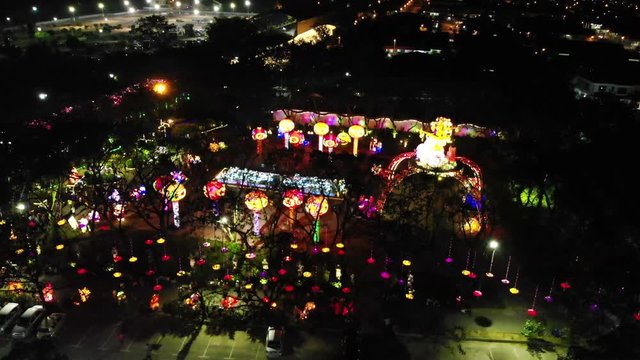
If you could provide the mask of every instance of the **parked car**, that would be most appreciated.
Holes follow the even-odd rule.
[[[283,348],[284,328],[280,327],[269,326],[268,328],[265,345],[267,358],[278,358],[282,356],[283,352]]]
[[[22,308],[19,304],[15,303],[9,303],[5,305],[0,309],[0,333],[5,333],[9,330],[11,330],[22,312]]]
[[[56,336],[59,332],[66,318],[66,314],[62,313],[53,313],[48,316],[43,318],[39,324],[36,333],[36,337],[39,339],[47,338]]]
[[[13,328],[12,333],[12,338],[18,340],[26,339],[33,334],[36,328],[39,323],[45,316],[44,308],[40,305],[35,305],[26,310],[19,318]]]

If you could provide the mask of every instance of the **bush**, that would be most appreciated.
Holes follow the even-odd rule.
[[[527,320],[524,324],[521,332],[526,338],[537,336],[541,336],[544,334],[545,328],[544,324],[539,321],[535,320]]]

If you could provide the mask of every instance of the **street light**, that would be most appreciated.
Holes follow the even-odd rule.
[[[136,11],[135,8],[131,7],[129,7],[128,10],[129,13],[134,13]]]
[[[236,6],[235,3],[231,2],[230,4],[230,8],[233,10],[234,10]]]
[[[25,210],[26,209],[26,205],[23,203],[19,203],[16,205],[16,209],[21,212]]]
[[[193,11],[194,15],[199,15],[200,13],[199,9],[194,9]]]
[[[218,12],[220,9],[221,8],[217,5],[213,5],[215,6],[213,8],[214,12]]]
[[[70,6],[69,5],[68,10],[70,13],[72,17],[74,24],[76,23],[75,14],[75,12],[76,10],[74,6]]]
[[[156,3],[155,5],[154,3],[154,10],[158,11],[160,9],[160,5]]]
[[[393,42],[393,51],[395,54],[396,50],[396,43],[397,41],[394,37]]]
[[[37,6],[32,6],[32,8],[31,8],[34,13],[36,13],[38,10]]]
[[[131,3],[127,0],[124,0],[123,5],[124,3],[124,6],[128,8],[130,4]]]
[[[104,19],[105,15],[104,11],[105,5],[102,3],[98,3],[97,5],[98,7],[101,11],[103,17]]]
[[[494,259],[495,254],[497,247],[498,249],[499,244],[497,241],[493,240],[492,239],[489,243],[489,248],[493,249],[492,250],[492,253],[490,262],[490,266],[488,271],[485,275],[490,278],[494,277],[494,273],[493,275],[492,270]]]
[[[38,93],[38,98],[42,101],[46,100],[48,96],[48,94],[43,92],[39,92],[41,93]]]
[[[249,8],[251,5],[251,4],[250,0],[245,0],[244,3],[245,7]]]

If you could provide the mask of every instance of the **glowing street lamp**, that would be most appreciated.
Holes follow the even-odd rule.
[[[497,247],[498,249],[499,244],[497,241],[493,240],[492,239],[489,243],[489,247],[492,249],[492,253],[490,262],[490,266],[488,271],[485,275],[490,278],[494,277],[494,273],[493,275],[492,270],[494,259],[495,254]]]
[[[329,132],[329,125],[326,125],[328,124],[321,122],[319,122],[314,125],[313,130],[316,135],[318,135],[318,149],[321,153],[323,150],[323,141],[324,135],[328,134]]]
[[[233,10],[231,11],[235,10],[236,5],[234,4],[236,3],[231,2],[230,4],[230,8]]]
[[[105,15],[104,11],[105,5],[102,3],[98,3],[97,5],[98,7],[101,11],[103,17],[104,19]]]
[[[69,5],[68,10],[72,17],[74,24],[76,23],[75,12],[76,10],[74,6],[70,6]]]
[[[364,136],[365,132],[364,128],[362,126],[358,125],[353,125],[348,129],[348,133],[353,139],[353,154],[356,158],[358,154],[358,139]]]
[[[129,0],[124,0],[123,2],[124,6],[128,8],[130,5],[130,4]]]
[[[213,6],[213,11],[216,12],[220,11],[220,6],[216,5]]]
[[[284,141],[285,149],[289,149],[289,134],[295,127],[295,125],[293,121],[289,119],[284,119],[280,121],[278,126],[280,131],[284,134]]]

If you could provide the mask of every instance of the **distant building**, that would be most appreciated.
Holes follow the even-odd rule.
[[[640,81],[631,82],[631,81],[619,79],[611,79],[595,77],[589,77],[578,75],[572,81],[576,97],[581,98],[593,97],[608,94],[623,98],[640,97]]]

